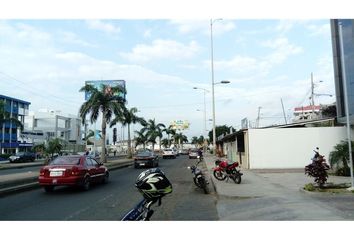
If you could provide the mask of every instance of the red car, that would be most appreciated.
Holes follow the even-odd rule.
[[[55,186],[60,186],[64,185],[69,186],[79,186],[86,190],[90,189],[90,184],[94,182],[99,182],[106,183],[109,178],[109,173],[107,168],[102,163],[98,163],[96,160],[89,156],[71,155],[67,156],[60,156],[56,158],[47,165],[41,168],[39,178],[38,180],[40,185],[43,186],[46,192],[50,192],[53,191]]]

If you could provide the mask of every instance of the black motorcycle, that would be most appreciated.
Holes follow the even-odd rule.
[[[209,193],[208,185],[209,183],[206,179],[204,174],[203,174],[202,170],[197,167],[199,163],[203,162],[202,161],[202,157],[201,159],[198,155],[198,160],[195,165],[193,165],[188,167],[191,171],[193,175],[193,180],[196,186],[202,189],[203,189],[204,193],[207,194]]]

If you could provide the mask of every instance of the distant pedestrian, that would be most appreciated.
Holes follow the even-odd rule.
[[[114,156],[116,156],[116,152],[118,151],[114,150],[113,154],[114,152]]]

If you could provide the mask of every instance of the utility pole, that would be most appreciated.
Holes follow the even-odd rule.
[[[341,60],[342,72],[343,79],[342,79],[344,90],[345,109],[346,115],[346,119],[347,137],[349,152],[349,160],[351,179],[351,186],[348,190],[352,190],[354,189],[354,185],[353,164],[352,156],[351,137],[351,131],[350,122],[348,100],[347,84],[346,71],[344,57],[345,57],[344,52],[343,39],[342,26],[340,23],[339,27],[340,47],[340,56]]]
[[[285,122],[286,125],[287,123],[287,121],[285,112],[282,98],[281,97],[281,102],[282,106],[283,114]]]
[[[311,120],[314,116],[314,106],[315,108],[314,103],[314,87],[313,78],[313,74],[311,71],[311,99],[312,113]]]
[[[256,123],[256,128],[259,128],[260,115],[260,111],[261,107],[258,107],[258,115]]]

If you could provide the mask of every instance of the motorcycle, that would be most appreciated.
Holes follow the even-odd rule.
[[[143,199],[120,220],[125,221],[149,221],[154,212],[151,208],[154,203],[156,203],[156,199],[155,201],[151,201],[144,199]],[[161,197],[158,201],[158,206],[162,205],[161,204]]]
[[[199,163],[203,162],[202,161],[202,159],[199,155],[197,158],[198,160],[196,164],[188,167],[188,169],[190,169],[193,175],[193,180],[195,185],[200,188],[203,189],[204,193],[207,194],[209,193],[208,184],[210,183],[206,180],[205,176],[201,170],[197,167]]]
[[[220,181],[231,178],[235,183],[240,184],[241,182],[241,177],[243,174],[237,168],[239,165],[238,161],[230,164],[226,161],[218,160],[216,160],[215,163],[216,166],[213,171],[213,174],[216,179]]]

